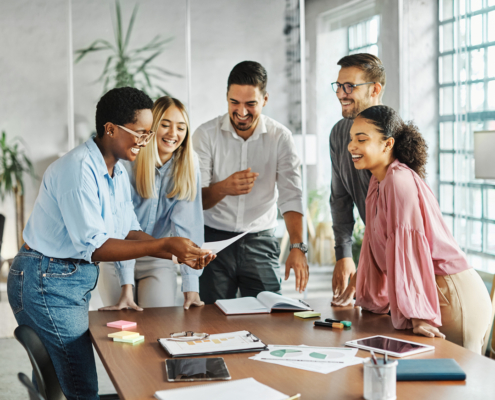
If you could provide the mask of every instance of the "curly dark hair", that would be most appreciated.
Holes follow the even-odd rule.
[[[104,125],[109,122],[120,125],[124,125],[128,123],[132,123],[136,121],[136,112],[145,109],[152,109],[153,103],[149,96],[142,91],[138,89],[130,87],[122,87],[113,89],[104,94],[99,101],[96,108],[96,128],[97,136],[101,138],[104,134]]]
[[[405,164],[419,175],[423,180],[426,176],[426,171],[425,167],[428,159],[428,145],[417,127],[412,121],[404,122],[396,111],[390,107],[381,105],[368,108],[356,116],[363,118],[371,122],[383,136],[384,141],[392,136],[395,141],[393,148],[393,154],[400,162]]]

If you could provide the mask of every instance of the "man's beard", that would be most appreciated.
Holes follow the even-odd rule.
[[[356,102],[353,102],[356,107],[351,111],[342,112],[342,114],[343,118],[348,119],[354,120],[361,112],[370,107],[371,107],[371,102],[367,103],[365,103],[361,102],[360,104],[356,104]]]
[[[255,121],[253,120],[255,119],[251,119],[251,124],[247,125],[248,124],[240,125],[236,124],[232,118],[230,118],[232,124],[236,130],[241,131],[246,131],[250,129],[253,125]]]

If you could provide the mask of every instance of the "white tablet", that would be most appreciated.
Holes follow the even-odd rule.
[[[345,345],[365,350],[372,350],[377,353],[390,355],[391,356],[400,358],[420,353],[435,350],[434,346],[426,345],[419,343],[378,335],[379,336],[375,336],[346,342]]]

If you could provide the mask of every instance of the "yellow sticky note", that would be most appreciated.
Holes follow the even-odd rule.
[[[119,338],[121,339],[126,338],[131,339],[129,338],[134,338],[139,336],[139,333],[135,332],[127,331],[118,331],[120,332],[116,332],[108,334],[108,337],[113,338]]]
[[[310,311],[306,311],[304,312],[298,312],[294,313],[294,316],[301,318],[307,318],[320,317],[322,313]]]
[[[114,342],[121,342],[126,343],[135,344],[139,343],[143,341],[145,337],[143,336],[138,335],[137,337],[130,338],[124,337],[126,338],[113,338]]]

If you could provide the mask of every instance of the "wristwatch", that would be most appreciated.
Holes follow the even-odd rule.
[[[290,245],[290,250],[293,250],[291,249],[296,248],[300,250],[305,254],[308,252],[308,246],[304,243],[295,243]]]

